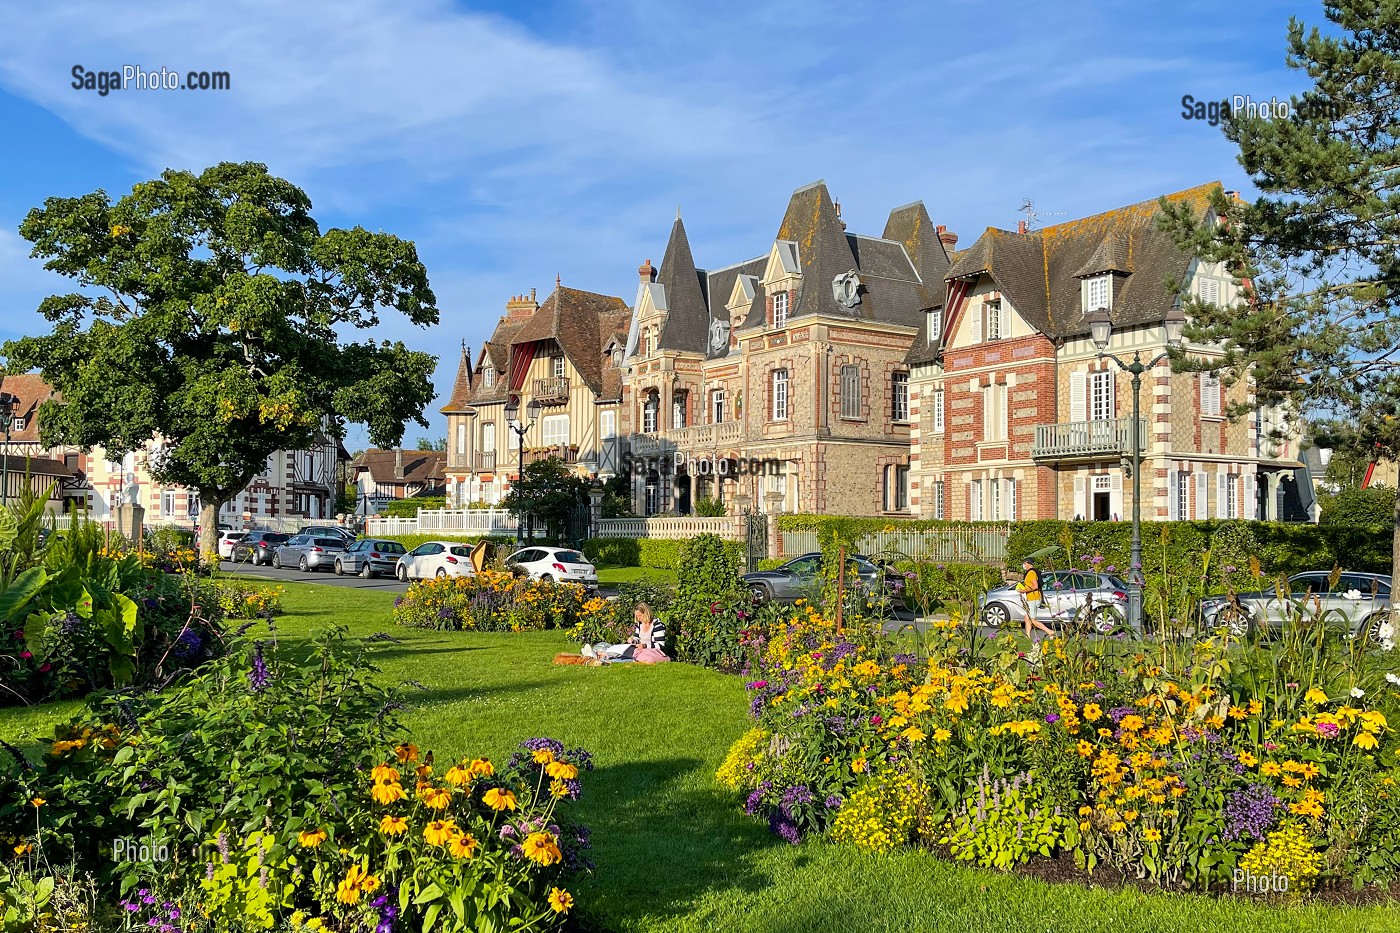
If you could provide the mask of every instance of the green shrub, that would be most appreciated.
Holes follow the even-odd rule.
[[[1322,525],[1337,525],[1390,528],[1394,525],[1396,492],[1393,488],[1383,487],[1351,488],[1334,493],[1325,493],[1319,497],[1320,514],[1318,522]]]
[[[653,569],[677,570],[682,548],[688,542],[683,539],[631,538],[595,538],[584,541],[583,552],[595,564],[606,566],[629,567],[643,567]],[[746,551],[744,542],[717,539],[732,556],[736,564],[744,558]]]
[[[432,541],[450,541],[473,545],[484,540],[494,545],[498,554],[505,555],[515,551],[516,544],[513,536],[490,536],[444,533],[417,533],[380,536],[385,540],[396,541],[404,546],[407,550],[411,550],[424,543]]]
[[[641,552],[638,539],[624,538],[594,538],[585,541],[582,550],[586,557],[597,566],[641,567]]]
[[[772,570],[781,566],[792,558],[780,557],[778,558],[763,558],[758,561],[757,565],[757,569],[761,571]]]
[[[280,586],[263,586],[243,579],[221,580],[214,584],[217,592],[217,603],[224,618],[243,620],[263,618],[271,619],[283,613],[282,598],[286,590]]]
[[[441,510],[447,507],[445,497],[415,497],[411,498],[394,500],[380,506],[378,512],[379,516],[398,518],[416,518],[419,510]]]
[[[713,534],[702,534],[682,544],[677,567],[678,584],[667,622],[676,658],[724,670],[739,670],[746,657],[742,636],[752,614],[752,599],[740,576],[738,552],[727,542]]]
[[[954,563],[943,564],[922,561],[897,563],[896,568],[906,576],[905,604],[919,612],[964,607],[970,595],[974,597],[999,584],[1003,577],[997,570],[983,565]]]
[[[726,506],[717,499],[706,496],[700,496],[695,500],[694,511],[696,516],[705,517],[722,517],[726,515]]]

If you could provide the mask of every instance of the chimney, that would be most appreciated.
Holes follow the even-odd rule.
[[[949,250],[953,249],[956,245],[958,241],[958,236],[954,233],[948,231],[945,225],[937,225],[936,230],[940,242]]]
[[[535,298],[536,290],[532,288],[528,296],[522,295],[513,296],[506,307],[508,317],[512,319],[527,317],[539,308]]]
[[[1024,219],[1018,222],[1018,234],[1027,234],[1027,223]]]
[[[638,268],[641,284],[648,284],[656,281],[657,275],[657,271],[652,265],[649,258]]]
[[[395,450],[395,477],[401,482],[404,478],[404,472],[403,451],[401,448]]]
[[[847,229],[847,225],[844,220],[841,219],[841,208],[839,200],[834,201],[835,212],[839,223],[843,231]]]

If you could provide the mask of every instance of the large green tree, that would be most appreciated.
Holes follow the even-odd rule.
[[[547,457],[525,465],[520,480],[512,485],[511,491],[500,502],[501,507],[513,511],[520,521],[533,520],[535,530],[548,537],[556,537],[564,532],[575,510],[587,505],[590,483],[576,474],[559,457]]]
[[[1224,132],[1239,147],[1239,160],[1261,194],[1252,202],[1217,196],[1214,207],[1220,223],[1197,224],[1184,208],[1164,204],[1165,226],[1182,245],[1209,261],[1222,261],[1243,283],[1248,313],[1188,300],[1191,338],[1219,342],[1227,352],[1221,368],[1227,382],[1250,379],[1256,405],[1291,405],[1324,432],[1348,435],[1348,446],[1396,457],[1400,448],[1400,323],[1395,310],[1400,288],[1400,4],[1392,0],[1343,0],[1324,5],[1328,28],[1308,28],[1294,18],[1289,25],[1287,64],[1311,78],[1312,88],[1292,99],[1288,114],[1235,111],[1227,119]],[[1400,513],[1395,512],[1395,573],[1400,577]]]
[[[259,474],[274,450],[306,448],[321,435],[341,436],[345,423],[364,423],[375,446],[395,447],[410,418],[427,427],[421,412],[435,394],[430,379],[436,359],[396,342],[347,339],[346,335],[376,325],[387,309],[422,327],[437,323],[438,313],[427,275],[411,242],[361,228],[321,230],[312,215],[306,193],[255,163],[220,163],[198,174],[169,170],[114,202],[101,190],[75,198],[51,198],[28,214],[19,231],[48,269],[72,279],[81,291],[46,298],[38,309],[52,324],[52,333],[15,340],[0,347],[11,371],[38,369],[63,399],[45,404],[40,414],[44,443],[104,448],[113,457],[157,444],[151,467],[155,480],[199,491],[202,553],[214,552],[218,510]]]

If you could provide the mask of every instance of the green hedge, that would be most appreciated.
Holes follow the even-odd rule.
[[[978,595],[1001,584],[1003,577],[999,570],[984,565],[961,563],[938,564],[927,561],[902,561],[895,564],[896,569],[906,574],[906,606],[917,611],[946,610],[961,606],[966,610]],[[912,578],[907,577],[911,572],[916,575]]]
[[[778,527],[780,531],[814,531],[820,534],[834,534],[851,541],[890,529],[901,531],[914,531],[957,528],[1004,528],[1007,522],[973,522],[927,519],[902,519],[878,517],[853,517],[800,513],[778,516]]]
[[[644,538],[595,538],[584,541],[583,552],[595,564],[606,566],[631,567],[672,570],[677,569],[682,548],[687,540],[679,540]],[[746,546],[742,542],[724,541],[723,546],[731,555],[737,567],[744,560]]]
[[[1391,529],[1228,520],[1146,522],[1142,524],[1143,570],[1149,589],[1160,586],[1176,588],[1188,581],[1205,582],[1206,591],[1220,591],[1230,581],[1241,587],[1244,576],[1252,575],[1254,557],[1260,573],[1272,577],[1310,570],[1329,570],[1335,565],[1351,571],[1389,573],[1391,566]],[[1129,566],[1131,523],[1042,521],[1014,522],[1007,544],[1007,567],[1016,569],[1027,555],[1052,547],[1059,549],[1040,563],[1044,568],[1080,564],[1084,555],[1103,557],[1103,566],[1112,566],[1124,576]]]

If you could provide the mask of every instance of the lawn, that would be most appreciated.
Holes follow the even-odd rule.
[[[597,569],[599,584],[611,586],[626,583],[645,581],[660,584],[675,584],[677,579],[676,572],[670,569],[610,566],[604,565]]]
[[[1053,931],[1059,933],[1234,931],[1245,933],[1396,930],[1400,917],[1394,909],[1273,908],[1249,902],[1053,885],[954,865],[919,851],[881,858],[824,843],[787,847],[742,813],[712,778],[730,743],[748,727],[742,679],[684,665],[595,667],[553,666],[552,656],[571,645],[558,633],[484,635],[393,630],[404,642],[378,649],[385,678],[406,685],[407,724],[419,745],[443,757],[484,754],[503,759],[521,739],[544,734],[592,750],[599,767],[587,777],[578,815],[593,829],[597,873],[574,882],[583,928],[605,930],[860,931]],[[277,625],[281,637],[296,638],[338,621],[362,636],[388,629],[392,595],[306,584],[286,586],[287,616]],[[75,708],[75,704],[53,704],[34,710],[0,710],[0,735],[22,742]]]

